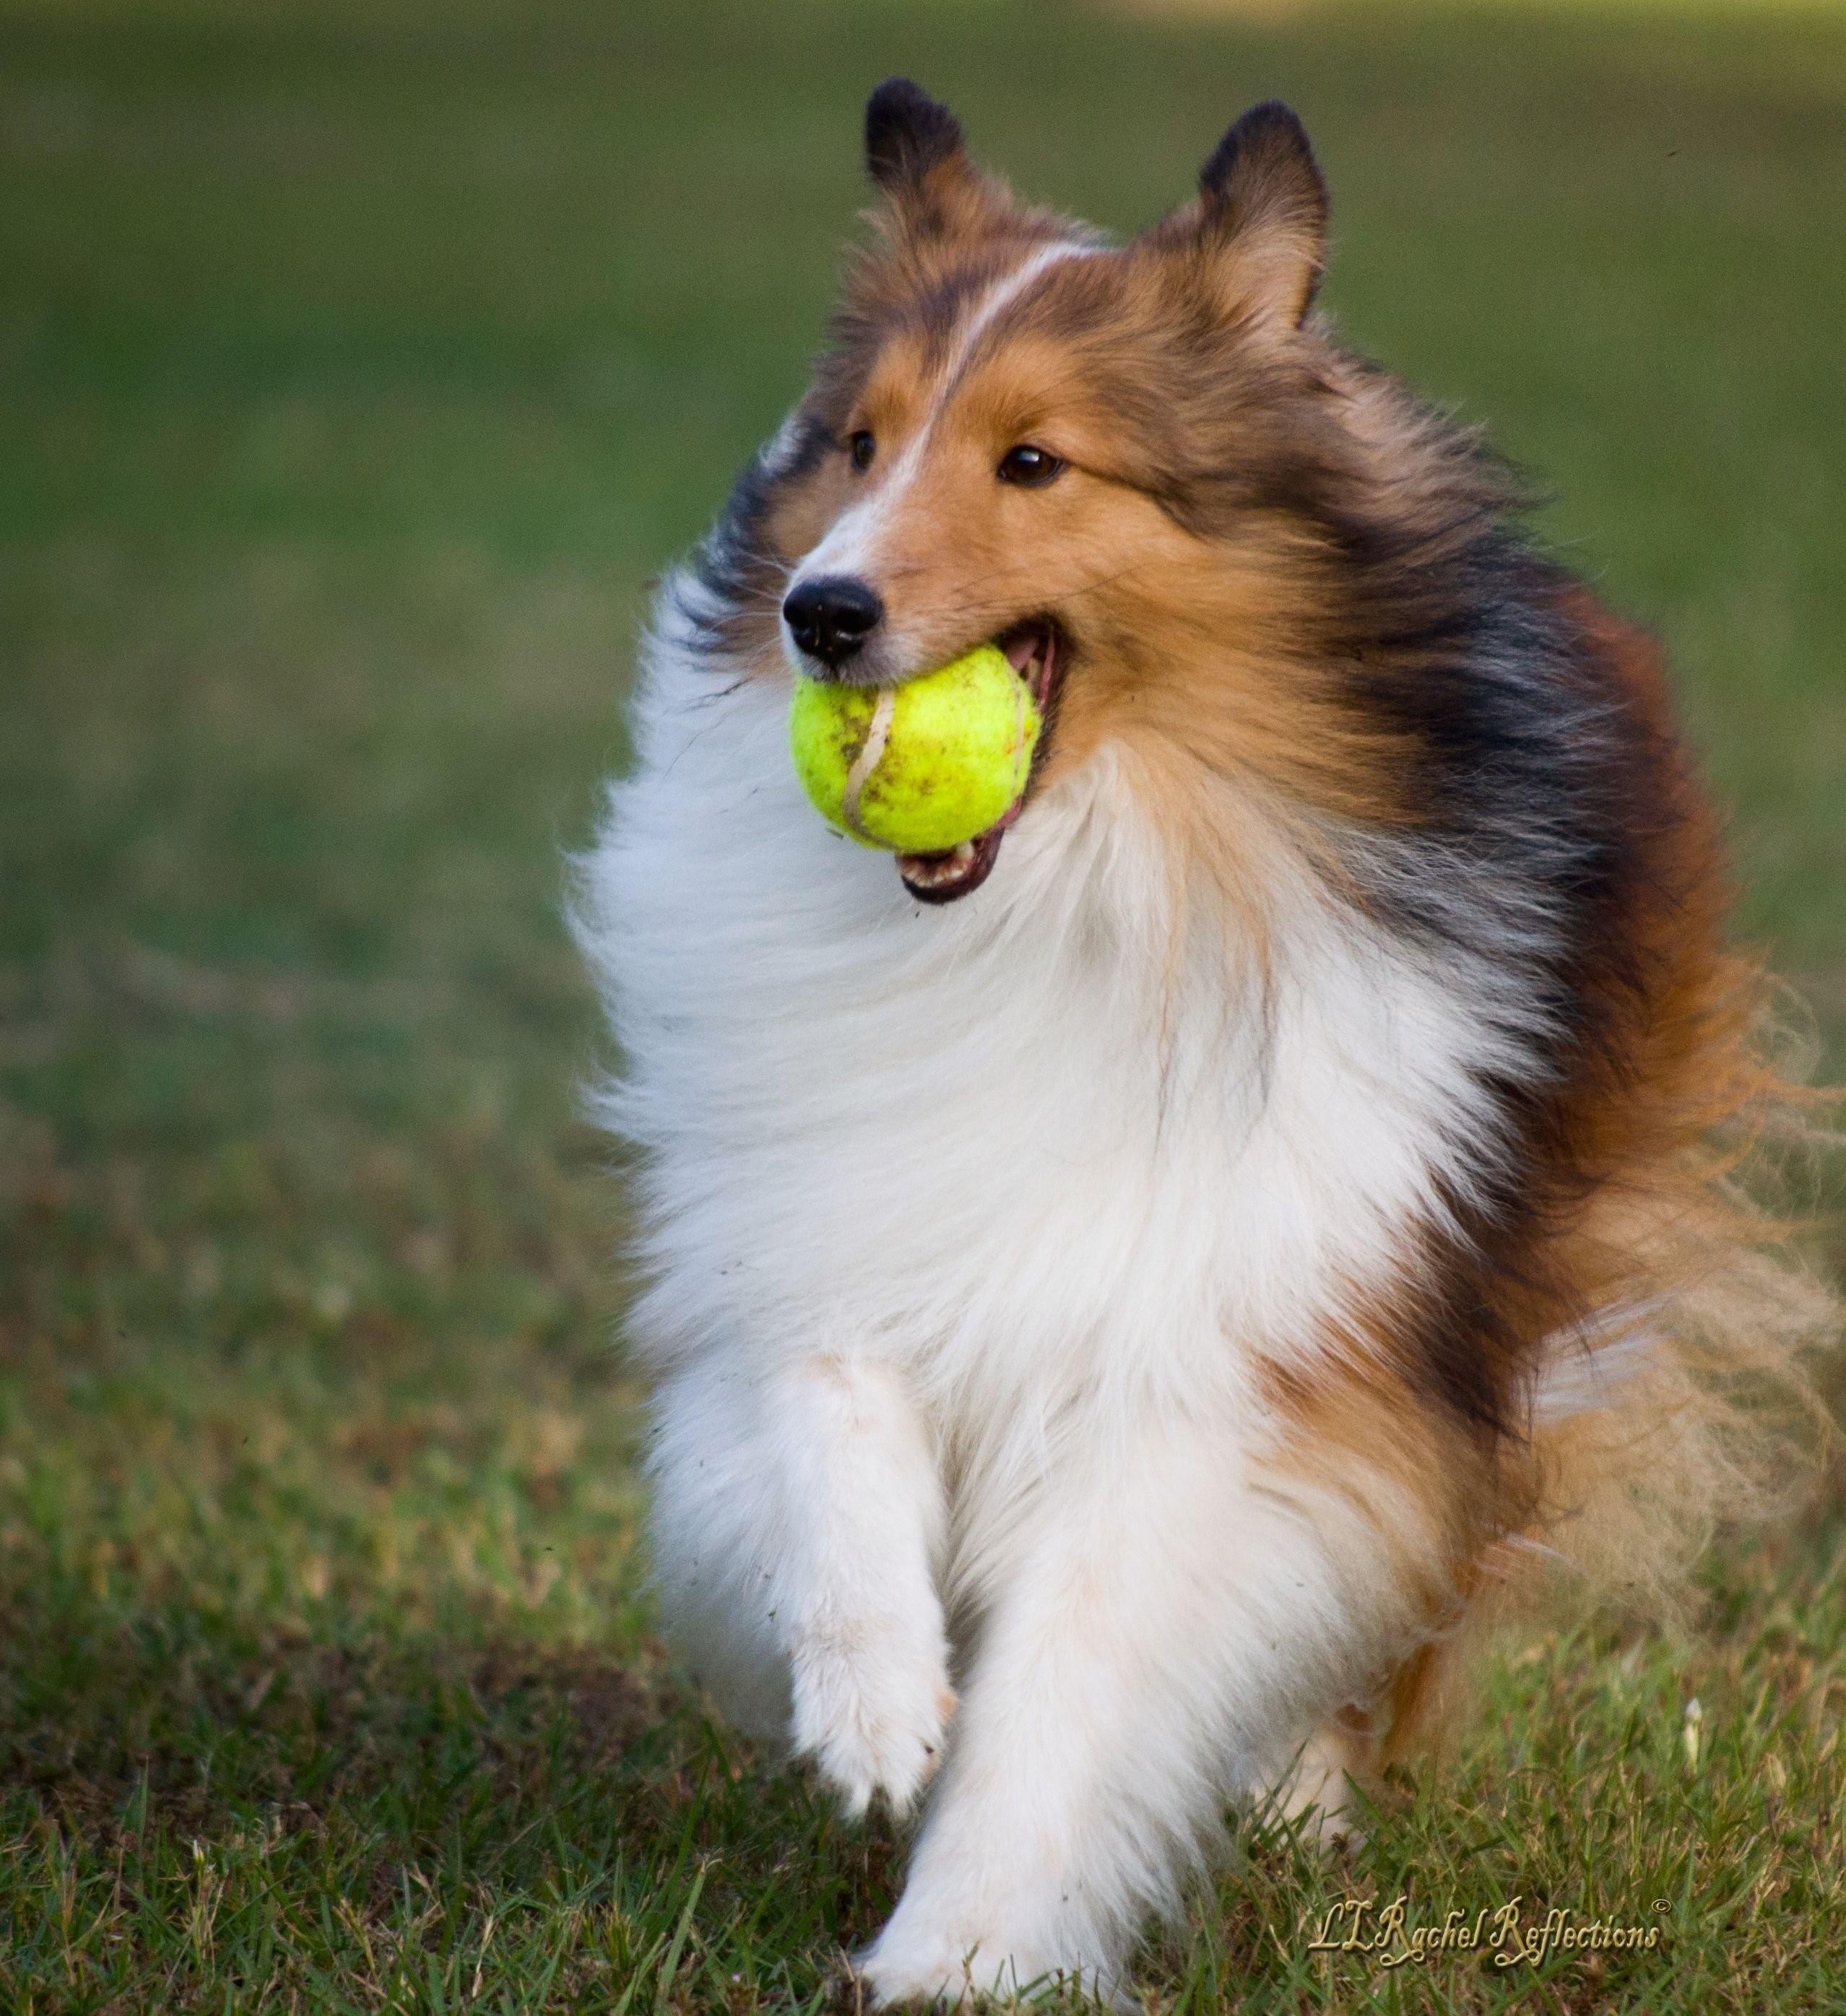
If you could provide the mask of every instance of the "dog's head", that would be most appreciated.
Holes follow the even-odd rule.
[[[1371,376],[1336,351],[1310,311],[1323,265],[1327,209],[1323,182],[1300,122],[1282,105],[1261,104],[1235,122],[1204,164],[1195,196],[1125,246],[1021,202],[969,162],[955,118],[909,81],[888,81],[867,109],[866,160],[880,193],[874,244],[851,265],[829,346],[788,428],[740,494],[730,543],[747,578],[733,603],[761,656],[781,655],[818,677],[888,685],[942,664],[981,641],[997,640],[1046,705],[1049,722],[1027,798],[1113,739],[1132,752],[1153,799],[1168,808],[1185,803],[1199,772],[1250,775],[1342,815],[1377,808],[1380,729],[1335,671],[1355,571],[1380,557],[1369,515],[1416,426]],[[913,892],[940,902],[969,892],[992,869],[1005,823],[979,841],[960,871],[899,862]]]

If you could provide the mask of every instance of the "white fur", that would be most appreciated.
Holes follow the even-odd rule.
[[[656,1379],[653,1543],[668,1623],[719,1697],[752,1727],[782,1730],[858,1809],[876,1789],[904,1805],[942,1748],[951,1658],[963,1691],[901,1903],[863,1965],[876,1994],[940,1993],[1074,1972],[1109,1992],[1145,1910],[1161,1908],[1216,1829],[1222,1800],[1283,1772],[1318,1719],[1364,1684],[1391,1629],[1377,1539],[1335,1491],[1278,1496],[1255,1475],[1272,1432],[1250,1372],[1252,1348],[1305,1365],[1347,1298],[1388,1286],[1447,1183],[1465,1189],[1492,1124],[1479,1076],[1518,1046],[1487,974],[1412,953],[1340,908],[1276,837],[1250,895],[1268,916],[1268,971],[1200,891],[1178,888],[1121,754],[1107,748],[1019,819],[986,886],[946,909],[919,907],[885,858],[831,835],[801,798],[785,751],[786,673],[714,661],[685,614],[702,590],[671,586],[635,704],[637,762],[585,866],[579,922],[626,1058],[603,1103],[607,1123],[644,1149],[646,1287],[633,1331]]]

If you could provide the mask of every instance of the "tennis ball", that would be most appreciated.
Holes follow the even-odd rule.
[[[853,686],[797,676],[790,718],[790,741],[796,772],[811,801],[831,825],[868,846],[905,854],[944,852],[988,830],[1010,811],[1024,787],[1043,719],[1031,691],[999,648],[984,643],[949,664],[891,689]]]

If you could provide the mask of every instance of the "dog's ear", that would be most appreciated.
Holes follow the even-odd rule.
[[[864,149],[868,172],[884,198],[887,215],[901,237],[914,241],[941,236],[974,225],[995,207],[995,190],[971,164],[965,152],[962,127],[953,114],[907,77],[891,77],[876,87],[866,103]]]
[[[865,117],[865,149],[867,170],[873,181],[888,196],[898,200],[917,190],[932,171],[945,164],[965,161],[963,129],[953,114],[907,77],[893,77],[880,84],[868,99]]]
[[[1326,188],[1301,122],[1288,106],[1272,100],[1250,108],[1229,128],[1200,171],[1198,198],[1155,228],[1156,244],[1203,258],[1213,292],[1231,315],[1253,323],[1293,329],[1305,318],[1318,288],[1325,261],[1328,213]]]

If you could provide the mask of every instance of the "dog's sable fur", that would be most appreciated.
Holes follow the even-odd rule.
[[[953,117],[898,80],[868,106],[866,158],[881,199],[806,397],[742,478],[717,531],[663,594],[635,710],[638,762],[585,868],[579,922],[626,1055],[607,1116],[642,1151],[644,1273],[634,1333],[655,1374],[653,1538],[669,1626],[732,1714],[811,1755],[852,1807],[909,1804],[941,1761],[897,1913],[861,1964],[879,1998],[931,1997],[1062,1975],[1116,1993],[1136,1928],[1218,1839],[1225,1798],[1280,1784],[1337,1820],[1344,1780],[1415,1738],[1475,1622],[1530,1595],[1547,1563],[1664,1591],[1711,1520],[1747,1509],[1803,1396],[1800,1352],[1832,1326],[1832,1306],[1747,1201],[1740,1165],[1792,1100],[1761,1053],[1762,977],[1722,947],[1727,893],[1713,818],[1673,727],[1656,648],[1528,542],[1506,473],[1471,437],[1342,347],[1312,307],[1326,251],[1326,189],[1294,114],[1259,106],[1226,133],[1189,203],[1122,247],[1017,200],[969,163]],[[971,894],[923,910],[884,860],[834,840],[803,803],[783,744],[793,649],[778,612],[791,585],[842,575],[872,588],[883,610],[850,675],[889,682],[1021,632],[1055,642],[1056,688],[1025,805]]]

